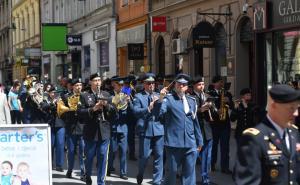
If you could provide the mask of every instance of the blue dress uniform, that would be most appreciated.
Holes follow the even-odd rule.
[[[133,101],[133,112],[139,121],[138,129],[139,141],[139,163],[138,168],[137,183],[142,184],[144,172],[147,165],[147,161],[153,149],[154,158],[153,163],[153,185],[160,185],[162,180],[163,172],[163,164],[164,136],[164,128],[160,121],[155,116],[152,111],[150,113],[148,110],[149,105],[152,100],[153,96],[159,97],[159,93],[154,92],[150,93],[146,91],[137,94],[136,95]],[[149,73],[145,77],[143,81],[146,82],[155,82],[154,75]]]
[[[109,153],[108,170],[108,174],[109,176],[113,168],[113,164],[115,156],[115,154],[118,148],[119,148],[120,165],[120,178],[127,180],[127,159],[126,155],[128,146],[127,140],[128,134],[128,111],[129,107],[128,104],[122,108],[118,109],[118,116],[114,118],[111,122],[112,129],[111,130],[112,132],[110,149]],[[115,91],[112,97],[112,101],[114,104],[114,99],[116,96],[122,98],[120,97],[124,97],[128,96],[121,92],[117,93]],[[123,79],[118,77],[116,78],[112,78],[111,80],[116,82],[120,84],[123,84]]]
[[[269,111],[267,117],[255,127],[246,129],[243,133],[238,148],[237,158],[234,170],[234,180],[237,185],[294,185],[300,183],[299,173],[300,155],[300,144],[299,133],[296,126],[286,122],[280,124],[285,126],[279,126],[279,124],[274,121],[274,114],[281,113],[274,110],[286,103],[299,101],[300,96],[299,92],[286,85],[275,85],[269,92],[272,101],[277,102],[277,104],[272,103],[269,105],[274,107]],[[287,115],[282,115],[286,121]],[[291,110],[296,112],[297,106],[296,108]],[[284,104],[279,104],[278,102],[282,103]]]
[[[189,112],[185,113],[184,108],[184,100],[178,96],[176,92],[172,92],[171,94],[166,96],[162,101],[157,101],[154,108],[155,114],[158,114],[163,121],[165,132],[165,138],[166,156],[167,160],[166,165],[166,176],[164,182],[165,185],[176,185],[176,174],[178,170],[178,166],[182,166],[182,179],[181,181],[183,185],[192,185],[196,184],[195,167],[198,154],[197,148],[203,146],[203,141],[198,121],[196,114],[197,110],[197,105],[196,101],[193,97],[185,95],[189,109]],[[187,75],[178,75],[176,82],[183,83],[187,83],[188,79]]]
[[[97,102],[97,95],[92,90],[81,94],[80,100],[80,104],[78,107],[78,114],[85,124],[83,132],[83,136],[85,141],[86,167],[86,184],[91,185],[92,183],[91,177],[90,177],[92,173],[93,159],[96,154],[97,158],[97,185],[104,185],[105,181],[108,153],[109,149],[110,135],[111,132],[109,119],[110,120],[116,115],[116,111],[113,105],[109,104],[106,105],[103,110],[99,110],[95,112],[91,111]],[[101,96],[108,99],[111,95],[105,91],[100,91]],[[91,82],[95,78],[101,75],[97,73],[91,75],[90,78]]]

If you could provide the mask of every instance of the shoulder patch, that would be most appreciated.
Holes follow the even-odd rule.
[[[258,129],[254,128],[249,128],[243,131],[243,135],[248,134],[254,135],[258,135],[260,132]]]
[[[298,129],[298,127],[294,124],[292,124],[292,126],[293,128]]]

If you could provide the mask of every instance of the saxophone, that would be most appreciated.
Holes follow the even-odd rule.
[[[225,100],[225,91],[223,87],[220,92],[221,96],[220,99],[219,120],[221,121],[225,121],[227,117],[228,107],[228,105],[226,105]]]

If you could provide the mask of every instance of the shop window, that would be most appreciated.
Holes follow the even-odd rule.
[[[121,0],[121,7],[124,7],[128,5],[128,0]]]
[[[274,36],[275,40],[275,74],[275,80],[281,83],[289,83],[293,81],[299,81],[300,79],[300,30],[290,30],[292,31],[288,31],[276,32]]]

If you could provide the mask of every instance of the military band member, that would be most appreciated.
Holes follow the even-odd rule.
[[[163,126],[153,113],[152,109],[155,101],[159,99],[159,93],[154,92],[155,88],[155,75],[151,73],[147,73],[143,79],[144,89],[141,93],[136,94],[133,103],[133,112],[136,117],[140,120],[138,127],[139,143],[139,163],[138,168],[137,183],[141,184],[143,180],[144,172],[147,166],[147,162],[149,157],[152,152],[153,154],[153,185],[160,185],[162,181],[163,171],[163,164],[164,136],[164,128]]]
[[[174,91],[167,95],[168,90],[167,87],[163,88],[160,92],[161,96],[160,100],[154,104],[154,115],[158,115],[163,121],[165,133],[164,134],[166,154],[166,173],[164,183],[166,185],[176,185],[176,174],[180,165],[182,168],[181,181],[183,185],[191,185],[196,184],[195,170],[195,166],[198,153],[203,145],[203,141],[196,113],[197,113],[197,104],[194,98],[185,94],[188,87],[188,83],[191,77],[185,74],[179,74],[176,79]]]
[[[221,76],[216,76],[212,79],[213,87],[209,92],[209,96],[216,97],[216,100],[214,101],[217,112],[211,111],[213,117],[211,122],[213,138],[212,155],[212,161],[211,170],[214,171],[216,170],[216,163],[217,163],[219,143],[220,145],[221,161],[220,159],[222,173],[228,174],[232,173],[229,167],[229,145],[231,129],[231,125],[229,115],[229,109],[231,109],[235,106],[232,100],[232,96],[225,87],[224,81]]]
[[[236,121],[237,119],[237,124],[235,132],[235,136],[237,143],[239,142],[240,138],[242,135],[243,131],[247,129],[247,128],[254,127],[255,125],[254,117],[258,109],[252,101],[252,94],[250,89],[249,88],[245,88],[240,91],[240,95],[241,97],[239,101],[235,103],[235,107],[232,111],[230,117],[231,121]]]
[[[201,158],[201,171],[202,185],[208,185],[210,184],[210,180],[209,176],[211,164],[211,160],[212,142],[213,142],[212,137],[211,123],[209,121],[211,115],[212,117],[210,110],[212,106],[212,102],[208,101],[208,98],[204,91],[205,87],[204,77],[198,76],[193,81],[193,91],[191,95],[196,99],[198,108],[197,115],[201,130],[203,138],[203,146],[200,154]]]
[[[73,79],[71,84],[72,86],[72,92],[67,94],[62,97],[62,104],[58,105],[62,107],[61,108],[59,108],[64,110],[62,117],[65,123],[66,135],[67,148],[68,170],[66,174],[67,179],[68,178],[72,178],[72,172],[74,167],[75,151],[77,148],[78,143],[79,145],[79,152],[77,152],[80,168],[80,178],[81,180],[85,180],[85,176],[84,178],[85,173],[84,158],[85,157],[84,152],[84,142],[82,134],[83,130],[83,126],[80,121],[78,115],[77,110],[80,98],[80,96],[82,88],[82,82],[80,78],[76,78],[78,79]]]
[[[299,134],[294,124],[293,126],[294,119],[298,112],[300,92],[287,85],[274,85],[269,91],[267,106],[267,115],[264,120],[255,127],[246,129],[243,133],[238,149],[237,158],[234,170],[234,180],[237,185],[286,185],[299,184],[299,159],[300,145]]]
[[[107,174],[110,175],[112,170],[113,170],[113,164],[115,156],[115,154],[119,148],[120,173],[120,178],[126,180],[128,179],[127,174],[127,157],[126,157],[128,145],[127,141],[128,133],[128,126],[127,126],[129,118],[128,115],[128,111],[129,107],[128,105],[129,99],[130,97],[126,94],[122,92],[121,91],[122,87],[124,83],[124,79],[117,76],[111,79],[113,88],[114,90],[112,98],[112,102],[117,108],[118,112],[118,116],[114,118],[111,122],[112,128],[111,130],[112,134],[111,136],[110,147],[108,165],[108,170]]]
[[[96,154],[97,160],[97,185],[105,185],[105,179],[108,154],[110,138],[110,133],[111,133],[109,120],[117,114],[113,105],[109,103],[109,99],[110,95],[108,92],[100,90],[101,82],[101,77],[99,73],[95,73],[90,76],[90,81],[91,89],[86,92],[81,94],[80,99],[80,103],[78,107],[78,114],[80,118],[84,121],[84,125],[83,136],[85,141],[86,167],[86,184],[91,185],[92,183],[91,177],[92,173],[93,160]]]

